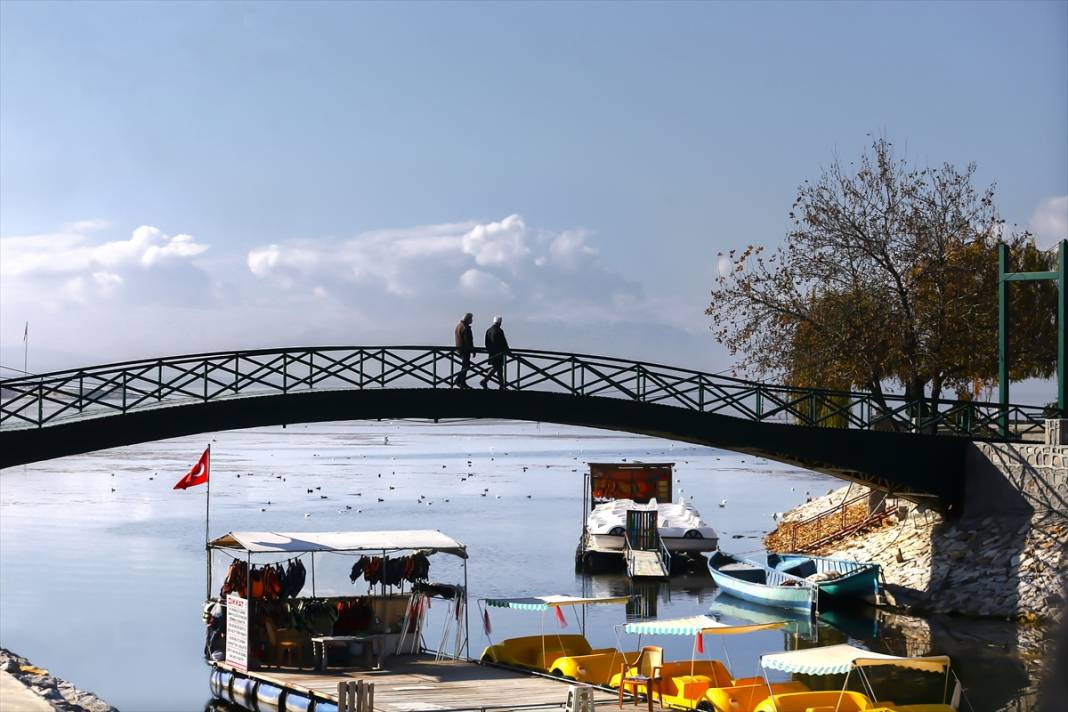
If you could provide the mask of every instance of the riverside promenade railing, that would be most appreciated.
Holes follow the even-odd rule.
[[[360,390],[396,388],[448,389],[460,368],[460,357],[454,348],[429,346],[286,348],[210,353],[141,360],[0,380],[0,430],[42,427],[80,418],[107,416],[223,399],[341,389]],[[768,384],[653,363],[600,356],[524,349],[510,352],[505,365],[506,385],[509,390],[554,392],[579,397],[605,397],[663,405],[760,422],[779,422],[805,426],[907,432],[988,440],[1015,440],[1043,430],[1043,409],[1039,406],[1009,405],[1007,411],[996,403],[948,400],[913,400],[899,396]],[[480,353],[474,360],[471,380],[488,373],[488,365]],[[1000,418],[1006,415],[1012,426],[1007,434],[999,431]]]
[[[869,505],[869,493],[865,491],[804,519],[779,523],[778,527],[764,538],[765,547],[770,551],[807,553],[816,552],[823,546],[849,534],[879,524],[897,512],[897,499],[883,500],[881,506],[872,512]]]

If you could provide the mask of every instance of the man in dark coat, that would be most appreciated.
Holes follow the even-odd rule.
[[[489,380],[495,377],[502,391],[505,387],[505,380],[503,368],[509,348],[505,335],[501,327],[502,317],[496,315],[490,328],[485,333],[485,345],[489,358],[491,369],[490,373],[483,377],[481,384],[485,389]]]
[[[462,360],[460,371],[456,374],[452,386],[464,389],[469,388],[466,379],[471,363],[471,357],[474,350],[471,326],[473,315],[468,312],[457,325],[455,329],[455,347]]]

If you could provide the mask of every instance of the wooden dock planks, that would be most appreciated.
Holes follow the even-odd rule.
[[[387,668],[379,671],[340,670],[324,672],[285,670],[262,670],[246,673],[252,677],[317,697],[337,701],[338,680],[361,679],[375,683],[374,708],[375,712],[443,712],[447,710],[516,710],[538,706],[561,708],[567,699],[568,691],[567,681],[560,681],[465,661],[434,661],[430,655],[399,657],[387,661]],[[596,690],[593,696],[598,707],[616,706],[616,693]]]
[[[631,550],[629,554],[630,558],[628,562],[628,575],[633,578],[668,578],[669,574],[657,551]]]

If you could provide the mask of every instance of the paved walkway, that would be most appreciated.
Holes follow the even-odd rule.
[[[0,671],[0,711],[5,712],[53,712],[52,706],[9,673],[4,671]]]

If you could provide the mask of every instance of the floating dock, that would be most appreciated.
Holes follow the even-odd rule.
[[[243,672],[224,662],[215,662],[211,685],[216,696],[248,709],[299,710],[310,712],[335,712],[338,708],[338,682],[361,680],[374,683],[374,712],[458,712],[462,710],[494,711],[552,709],[562,709],[567,700],[570,682],[472,662],[452,660],[435,660],[432,655],[392,657],[382,670],[359,670],[337,669],[324,672],[289,669],[274,669]],[[616,708],[618,693],[592,688],[597,709]]]

